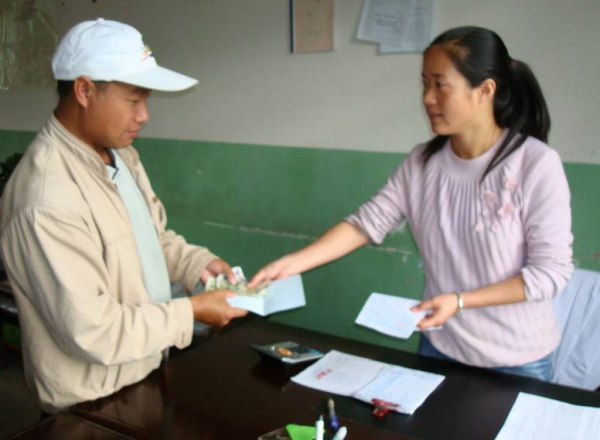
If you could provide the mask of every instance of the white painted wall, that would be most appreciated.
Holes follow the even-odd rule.
[[[56,4],[58,27],[63,32],[79,21],[100,16],[130,23],[143,33],[159,63],[198,78],[201,83],[193,90],[175,95],[155,94],[151,101],[151,119],[143,134],[149,137],[375,151],[407,151],[430,136],[420,101],[420,55],[379,55],[375,45],[359,41],[354,37],[364,0],[337,0],[335,10],[336,51],[327,53],[295,55],[289,53],[289,0],[47,0]],[[513,57],[527,61],[537,74],[548,101],[553,119],[551,143],[566,161],[600,163],[600,152],[594,130],[598,118],[600,62],[598,20],[600,16],[600,0],[435,0],[434,34],[455,26],[473,24],[494,29],[503,37]],[[37,130],[45,121],[55,102],[54,90],[14,90],[0,93],[0,129]]]

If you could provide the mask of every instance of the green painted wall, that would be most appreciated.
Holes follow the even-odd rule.
[[[405,155],[401,154],[294,148],[281,148],[255,145],[140,139],[136,143],[156,191],[166,205],[170,227],[182,234],[191,242],[205,245],[232,264],[242,266],[249,275],[271,260],[305,245],[354,210],[380,187]],[[272,320],[406,350],[415,350],[417,337],[404,341],[384,336],[355,325],[354,321],[369,293],[375,291],[419,298],[423,285],[421,261],[408,228],[390,235],[382,245],[366,247],[336,262],[306,273],[303,277],[308,304],[305,308],[273,315]],[[565,164],[572,192],[574,247],[575,260],[580,267],[600,270],[600,238],[596,219],[600,217],[600,205],[596,202],[596,188],[600,188],[600,166],[584,164]],[[17,150],[22,152],[32,138],[33,132],[0,131],[0,161]]]

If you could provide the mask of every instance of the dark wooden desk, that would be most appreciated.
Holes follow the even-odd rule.
[[[327,412],[324,403],[326,394],[290,382],[289,378],[304,367],[298,366],[288,368],[264,361],[247,346],[251,343],[265,344],[285,340],[292,340],[326,351],[331,349],[418,369],[444,374],[447,378],[413,415],[390,414],[381,420],[372,416],[372,406],[354,399],[340,396],[336,398],[336,407],[342,423],[350,428],[347,439],[407,440],[414,437],[423,440],[494,440],[520,390],[581,405],[600,406],[600,394],[558,386],[531,379],[462,366],[376,346],[286,326],[256,318],[219,335],[172,360],[140,383],[126,388],[112,396],[77,406],[72,412],[77,415],[137,439],[175,439],[254,440],[260,435],[290,423],[312,424],[319,412]]]
[[[48,440],[131,440],[131,438],[80,418],[69,414],[57,414],[20,433],[8,438],[7,440],[37,440],[41,439]]]

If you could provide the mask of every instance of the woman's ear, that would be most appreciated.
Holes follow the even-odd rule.
[[[489,78],[485,80],[479,85],[479,88],[481,96],[481,97],[487,100],[493,100],[495,94],[496,88],[496,83],[493,79]]]

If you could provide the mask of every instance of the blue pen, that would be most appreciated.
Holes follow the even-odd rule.
[[[335,406],[334,402],[332,398],[329,398],[327,404],[329,412],[329,420],[331,428],[334,432],[338,430],[339,426],[339,421],[337,416],[335,412]]]

